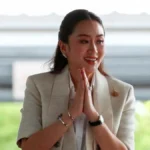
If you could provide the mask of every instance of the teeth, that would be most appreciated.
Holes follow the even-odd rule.
[[[88,58],[84,58],[87,60],[96,61],[96,59]]]

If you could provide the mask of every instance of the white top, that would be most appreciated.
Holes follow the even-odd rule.
[[[82,115],[81,115],[77,118],[74,120],[74,128],[76,135],[77,150],[85,150],[85,138],[86,124],[87,122],[86,117],[82,112]],[[73,102],[75,95],[76,94],[74,85],[71,78],[70,74],[69,73],[70,83],[70,100],[69,104],[70,103],[69,105]],[[94,85],[94,79],[95,81],[94,75],[91,83],[91,87],[95,86]]]

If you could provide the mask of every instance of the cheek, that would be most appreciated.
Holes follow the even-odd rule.
[[[74,60],[78,61],[82,60],[85,55],[85,52],[83,50],[79,49],[75,49],[74,48],[75,52],[73,52],[72,56]]]
[[[102,57],[105,53],[104,47],[100,47],[99,50],[99,55],[102,55]]]
[[[85,55],[86,51],[87,51],[85,47],[82,47],[78,45],[74,45],[73,49],[72,50],[72,56],[78,58],[78,59],[83,57]]]
[[[99,50],[99,55],[98,53],[99,57],[99,61],[101,62],[105,55],[105,51],[104,48]]]

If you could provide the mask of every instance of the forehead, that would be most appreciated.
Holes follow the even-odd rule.
[[[72,34],[72,35],[76,36],[80,34],[87,34],[93,36],[99,35],[103,34],[104,36],[104,31],[102,27],[97,21],[91,20],[84,20],[80,22],[75,26],[75,28]]]

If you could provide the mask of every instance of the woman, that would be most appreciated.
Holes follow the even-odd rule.
[[[22,118],[19,129],[17,142],[18,146],[25,150],[95,150],[99,149],[104,150],[134,150],[134,114],[135,100],[133,88],[132,86],[117,79],[108,76],[103,67],[103,63],[105,52],[104,46],[105,32],[101,19],[93,13],[86,10],[74,10],[66,15],[60,26],[59,39],[54,60],[53,59],[54,65],[52,71],[50,72],[29,76],[27,80],[24,103],[22,111]]]

